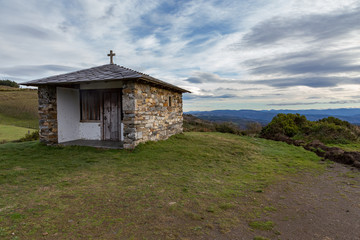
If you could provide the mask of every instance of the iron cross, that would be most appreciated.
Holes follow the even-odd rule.
[[[113,64],[113,56],[115,56],[115,52],[114,54],[112,50],[110,50],[110,54],[106,55],[110,57],[110,64]]]

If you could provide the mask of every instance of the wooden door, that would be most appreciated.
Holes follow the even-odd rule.
[[[120,119],[121,103],[120,92],[118,91],[107,91],[109,92],[104,92],[103,111],[103,139],[106,140],[116,141],[120,141],[120,134],[121,129],[120,124],[121,123]]]

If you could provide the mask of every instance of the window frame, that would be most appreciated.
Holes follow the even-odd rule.
[[[101,91],[97,90],[80,90],[80,122],[93,122],[97,123],[102,122],[102,101],[103,103],[102,95]],[[98,109],[94,111],[94,113],[97,119],[89,119],[93,117],[84,118],[84,109],[87,108],[87,111],[89,111],[89,106],[85,107],[84,106],[84,101],[87,101],[88,106],[89,104],[89,99],[84,99],[89,97],[92,93],[94,97],[95,98],[91,100],[94,101],[91,103],[96,103],[96,100],[98,100],[98,103],[96,107],[98,108]],[[89,112],[87,112],[86,111],[86,116],[89,116]]]
[[[168,106],[171,107],[172,107],[172,96],[169,96],[168,99]]]

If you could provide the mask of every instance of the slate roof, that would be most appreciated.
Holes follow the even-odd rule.
[[[107,81],[122,80],[131,80],[140,79],[144,81],[165,87],[184,93],[189,91],[178,87],[160,80],[152,77],[146,74],[132,70],[128,68],[114,64],[108,64],[106,65],[100,66],[68,73],[49,77],[39,79],[21,83],[21,85],[33,86],[46,85],[70,85],[82,83],[95,82]]]

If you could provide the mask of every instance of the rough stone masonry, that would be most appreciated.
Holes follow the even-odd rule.
[[[183,126],[182,93],[144,82],[138,81],[124,81],[122,84],[122,104],[123,118],[122,122],[124,126],[123,134],[124,138],[123,146],[128,149],[132,149],[141,142],[163,140],[173,135],[183,131]],[[38,110],[40,118],[39,124],[40,128],[40,142],[50,145],[58,144],[57,111],[56,86],[45,85],[38,87],[39,106]]]
[[[51,86],[45,85],[47,86],[38,86],[38,111],[40,119],[39,122],[39,128],[40,142],[50,145],[58,144],[57,111],[56,86]]]

